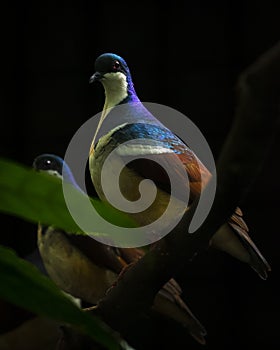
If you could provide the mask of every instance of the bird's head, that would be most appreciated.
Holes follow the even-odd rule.
[[[63,159],[58,156],[51,154],[43,154],[36,157],[33,162],[33,167],[35,170],[42,171],[46,172],[52,175],[57,176],[62,178],[62,174],[63,164],[64,163]]]
[[[132,81],[130,72],[127,64],[123,58],[115,54],[111,53],[104,53],[97,58],[95,62],[95,72],[90,79],[90,83],[98,81],[102,83],[105,89],[106,97],[109,99],[114,100],[114,104],[116,105],[124,100],[128,97],[135,100],[136,96]]]
[[[95,62],[95,71],[96,71],[90,79],[90,82],[100,81],[113,79],[118,80],[126,79],[130,74],[127,64],[123,58],[115,54],[111,53],[104,53],[97,58]]]
[[[74,179],[73,175],[69,167],[62,158],[54,154],[41,154],[34,159],[33,163],[33,167],[35,170],[49,173],[51,175],[56,176],[70,183],[74,184],[76,183]]]

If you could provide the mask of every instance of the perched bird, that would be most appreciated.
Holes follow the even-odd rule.
[[[129,265],[138,261],[145,254],[144,250],[137,248],[116,248],[103,244],[88,236],[84,235],[73,235],[51,226],[46,227],[40,224],[38,226],[38,245],[40,253],[46,269],[50,277],[61,289],[75,297],[79,298],[88,303],[95,304],[104,296],[110,287],[116,283],[119,275],[124,272]],[[178,283],[172,278],[158,293],[154,300],[153,309],[159,313],[178,322],[188,329],[189,333],[200,343],[204,345],[206,332],[205,329],[181,298],[182,291]],[[33,164],[33,168],[39,171],[43,171],[67,181],[79,190],[82,191],[76,182],[70,169],[63,159],[56,155],[50,154],[42,154],[35,158]]]
[[[101,170],[108,155],[118,147],[114,160],[124,164],[119,180],[120,190],[123,196],[132,203],[139,199],[139,185],[143,179],[151,179],[157,185],[157,195],[153,204],[142,212],[129,214],[141,225],[146,225],[160,217],[165,210],[170,197],[170,184],[166,175],[157,165],[149,159],[152,154],[159,164],[165,164],[172,169],[174,163],[174,175],[179,187],[189,186],[190,196],[190,203],[186,203],[187,207],[195,197],[199,195],[211,177],[211,174],[186,144],[153,116],[141,102],[136,93],[128,65],[122,57],[112,53],[104,53],[95,60],[95,72],[90,79],[90,82],[101,82],[105,91],[105,103],[98,126],[93,139],[89,154],[89,165],[92,181],[99,197],[103,200],[107,200],[102,187]],[[226,252],[243,262],[249,264],[258,274],[262,279],[266,279],[270,270],[269,265],[249,236],[247,227],[240,208],[236,208],[229,220],[214,234],[210,242],[211,246]],[[179,159],[188,175],[189,180],[187,185],[185,178],[175,164]],[[113,129],[105,134],[102,134],[102,125],[114,124]],[[129,163],[126,158],[132,155],[140,158]],[[122,112],[118,113],[118,106],[125,106]],[[114,163],[111,168],[111,177],[114,173]],[[126,143],[137,139],[137,143]],[[178,215],[175,208],[174,215]],[[98,134],[102,135],[96,140]],[[113,193],[115,188],[110,189]],[[120,146],[126,142],[125,146]]]

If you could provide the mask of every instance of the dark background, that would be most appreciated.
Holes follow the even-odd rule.
[[[129,64],[138,96],[144,101],[161,103],[174,108],[188,116],[202,130],[216,158],[219,154],[233,119],[236,103],[235,85],[238,75],[261,54],[274,45],[279,39],[279,9],[266,2],[259,4],[247,1],[233,5],[228,1],[218,4],[213,2],[189,1],[182,6],[174,2],[166,5],[157,2],[123,4],[119,2],[69,1],[31,2],[2,7],[3,24],[1,44],[2,68],[2,94],[1,113],[2,135],[0,139],[1,155],[30,166],[35,156],[45,152],[58,154],[63,157],[68,144],[76,130],[90,117],[100,111],[103,105],[103,90],[101,85],[91,86],[87,83],[94,70],[94,60],[101,53],[111,51],[123,56]],[[278,177],[279,137],[274,141],[261,172],[257,176],[242,206],[253,239],[272,266],[272,271],[267,281],[263,281],[249,268],[238,261],[220,252],[208,251],[198,257],[184,276],[177,276],[184,288],[185,298],[191,308],[208,330],[206,349],[229,349],[244,346],[272,348],[279,344],[279,290],[277,285],[279,273],[278,245],[279,241],[279,181]],[[36,244],[36,226],[13,217],[2,216],[1,242],[14,248],[22,256],[32,251]],[[182,340],[177,334],[165,330],[161,334],[168,334],[168,347],[181,348],[183,340],[191,349],[200,347],[189,338]]]

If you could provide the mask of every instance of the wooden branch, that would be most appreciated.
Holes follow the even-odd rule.
[[[245,195],[250,185],[254,179],[265,158],[279,119],[280,83],[280,43],[266,53],[244,72],[239,79],[238,86],[239,100],[233,125],[218,161],[217,170],[218,185],[215,200],[208,217],[200,228],[194,234],[188,234],[188,227],[197,204],[197,199],[174,230],[162,240],[136,264],[127,271],[117,284],[99,304],[93,312],[98,315],[114,329],[120,332],[124,337],[128,336],[136,320],[145,320],[153,302],[154,297],[160,288],[177,272],[183,269],[186,265],[195,255],[208,246],[209,240],[217,230],[230,216],[240,201]]]

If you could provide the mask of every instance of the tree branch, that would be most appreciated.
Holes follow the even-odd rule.
[[[225,143],[218,161],[217,168],[218,185],[215,199],[208,217],[199,229],[194,234],[189,234],[187,229],[191,221],[198,199],[194,203],[191,208],[172,232],[162,240],[136,264],[129,269],[119,281],[116,287],[112,288],[105,298],[101,300],[97,308],[91,312],[100,315],[103,320],[125,337],[129,335],[135,321],[146,319],[156,294],[163,285],[173,276],[174,272],[182,271],[188,262],[198,253],[207,247],[212,236],[223,223],[229,218],[240,201],[244,197],[262,164],[266,156],[272,138],[278,125],[280,93],[280,42],[274,48],[270,50],[261,57],[241,75],[238,84],[239,100],[233,125]]]

